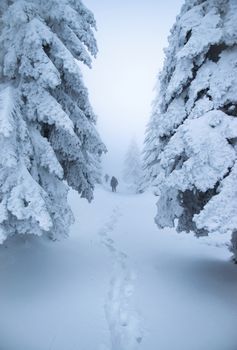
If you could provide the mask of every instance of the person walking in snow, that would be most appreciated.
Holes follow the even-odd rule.
[[[116,177],[113,176],[111,179],[110,183],[112,190],[112,192],[116,192],[116,189],[118,185],[118,181]]]
[[[105,183],[108,183],[109,179],[109,175],[107,174],[106,173],[104,177]]]

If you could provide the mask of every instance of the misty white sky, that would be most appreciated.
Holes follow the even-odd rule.
[[[183,0],[84,0],[86,6],[92,10],[96,18],[98,30],[96,36],[98,43],[99,51],[98,58],[94,61],[92,70],[83,67],[84,79],[89,91],[91,103],[98,117],[98,126],[101,136],[109,151],[104,160],[104,173],[120,176],[126,151],[131,140],[134,136],[142,147],[145,129],[151,112],[151,103],[154,98],[154,88],[158,72],[161,70],[164,56],[163,50],[167,45],[167,39],[170,30],[180,10]]]

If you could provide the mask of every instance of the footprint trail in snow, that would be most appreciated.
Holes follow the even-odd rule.
[[[144,331],[142,327],[142,320],[133,303],[133,297],[136,278],[136,273],[128,266],[128,258],[126,254],[116,248],[114,240],[110,236],[117,224],[119,218],[122,214],[117,206],[113,211],[112,215],[109,221],[99,233],[101,237],[101,242],[110,252],[112,256],[113,262],[112,277],[110,281],[109,291],[107,297],[104,307],[110,333],[110,350],[136,350],[142,342]]]

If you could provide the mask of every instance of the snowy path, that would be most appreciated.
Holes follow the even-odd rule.
[[[237,267],[229,262],[230,255],[221,237],[198,240],[189,235],[177,235],[172,230],[158,231],[153,221],[155,213],[155,198],[149,193],[137,196],[111,193],[102,189],[97,189],[94,202],[89,205],[72,192],[70,199],[76,218],[70,237],[66,240],[55,243],[34,240],[25,243],[19,242],[0,248],[0,350],[175,350],[237,350],[236,324],[237,320]]]
[[[141,321],[137,312],[133,309],[132,300],[134,286],[134,282],[136,279],[136,273],[129,267],[128,258],[126,253],[117,249],[114,241],[111,236],[121,215],[121,210],[117,207],[113,210],[113,214],[109,221],[99,233],[102,239],[101,240],[102,244],[107,247],[112,256],[113,265],[107,301],[105,303],[104,307],[110,333],[111,343],[109,347],[114,350],[131,349],[136,349],[139,343],[141,343],[143,336],[141,325]]]

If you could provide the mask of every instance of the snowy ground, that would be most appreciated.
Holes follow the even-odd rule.
[[[94,202],[90,205],[72,192],[70,198],[76,219],[69,239],[54,243],[35,239],[24,243],[21,239],[10,242],[0,248],[0,350],[200,350],[237,350],[236,326],[237,322],[237,267],[229,261],[230,255],[222,238],[202,239],[197,240],[190,235],[177,235],[172,230],[158,231],[153,221],[155,214],[155,198],[149,193],[138,195],[112,194],[107,190],[100,188],[96,190]]]

